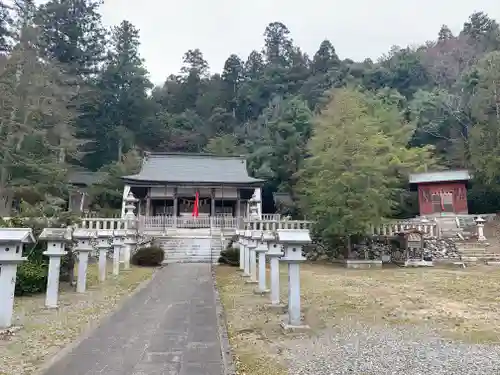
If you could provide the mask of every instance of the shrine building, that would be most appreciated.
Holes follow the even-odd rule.
[[[153,217],[180,217],[189,218],[193,216],[193,205],[197,206],[196,216],[205,217],[213,217],[220,216],[237,218],[248,216],[248,201],[254,196],[259,202],[259,213],[261,213],[261,187],[265,181],[249,176],[245,158],[241,156],[217,156],[210,154],[169,153],[148,153],[144,157],[141,169],[138,174],[121,177],[125,183],[123,195],[124,199],[131,191],[138,200],[138,216]]]
[[[471,176],[467,170],[450,170],[446,171],[438,171],[410,174],[409,181],[411,190],[418,190],[419,211],[421,216],[431,216],[462,215],[468,214],[467,197],[467,190]]]

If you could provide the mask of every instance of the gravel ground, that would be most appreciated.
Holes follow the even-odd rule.
[[[354,324],[350,329],[345,328],[325,331],[318,337],[290,341],[286,345],[285,352],[289,362],[289,374],[294,375],[312,374],[317,375],[343,375],[347,374],[364,375],[471,375],[500,374],[500,346],[466,344],[443,339],[432,332],[422,328],[385,326],[376,328]]]

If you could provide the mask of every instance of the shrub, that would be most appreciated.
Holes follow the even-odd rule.
[[[239,249],[233,248],[228,248],[228,249],[221,251],[219,261],[220,264],[227,264],[235,267],[239,266]]]
[[[165,258],[165,254],[163,249],[157,246],[149,246],[147,247],[143,247],[138,249],[133,255],[131,259],[131,263],[135,265],[151,267],[160,266]]]
[[[28,260],[28,261],[19,264],[16,278],[15,295],[19,296],[29,294],[42,293],[46,291],[48,270],[45,264],[37,262],[33,262]]]

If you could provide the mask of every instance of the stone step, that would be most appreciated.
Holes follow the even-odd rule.
[[[472,258],[470,257],[479,258],[500,258],[500,254],[490,253],[471,253],[467,254],[463,254],[462,257],[463,258]]]

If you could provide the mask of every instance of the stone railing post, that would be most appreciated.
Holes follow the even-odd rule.
[[[22,252],[23,244],[35,242],[31,229],[27,228],[0,228],[0,328],[9,328],[12,324],[14,303],[15,283],[18,265],[28,258],[22,257]]]
[[[62,257],[67,254],[66,248],[66,244],[72,241],[71,233],[68,228],[45,228],[39,236],[39,240],[48,242],[47,243],[46,251],[42,254],[49,257],[48,273],[45,306],[50,309],[58,307],[59,283],[61,260]]]

